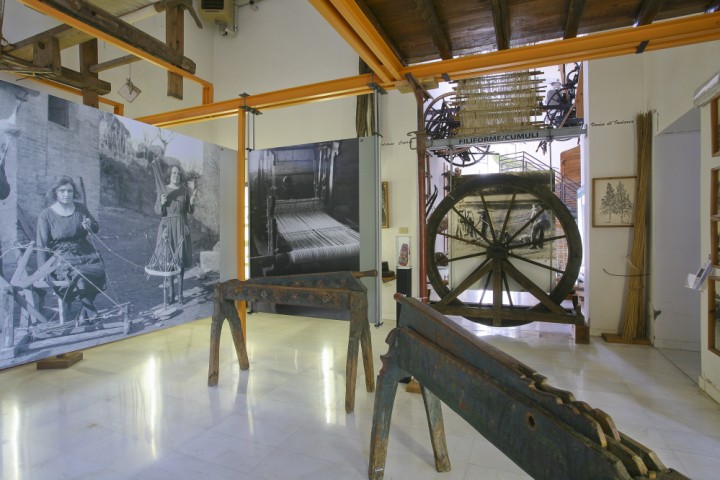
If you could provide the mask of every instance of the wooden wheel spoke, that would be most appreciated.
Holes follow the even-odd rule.
[[[533,295],[540,303],[546,307],[552,312],[561,314],[565,314],[564,310],[548,296],[548,294],[541,289],[521,272],[514,267],[509,261],[504,261],[504,270],[529,293]]]
[[[483,210],[486,215],[487,221],[493,241],[497,240],[497,236],[495,230],[494,223],[490,214],[486,199],[484,193],[480,192],[481,202],[482,200]]]
[[[441,305],[446,305],[457,298],[461,294],[480,279],[493,269],[493,263],[486,258],[475,270],[447,295],[442,298],[438,304]]]
[[[505,275],[503,268],[503,261],[494,261],[493,264],[493,307],[497,309],[502,308],[503,279]]]
[[[507,230],[507,228],[510,218],[510,214],[513,209],[515,202],[517,193],[515,192],[514,192],[511,198],[510,203],[506,212],[505,218],[503,224],[501,235],[504,235]]]
[[[479,302],[482,305],[485,295],[488,290],[489,285],[492,278],[492,272],[489,272],[491,273],[487,275],[486,279]]]
[[[479,243],[479,241],[456,236],[451,234],[445,233],[441,233],[437,234],[446,238],[454,240],[465,243],[469,245],[473,245],[481,248],[485,248],[488,246],[485,244]]]
[[[505,290],[506,291],[508,295],[509,305],[511,307],[513,307],[513,303],[510,289],[509,284],[507,277],[507,276],[503,271],[503,279]]]
[[[471,227],[475,234],[490,244],[490,240],[479,231],[475,225],[474,221],[469,221],[467,217],[453,206],[452,209],[464,222],[468,227]],[[473,243],[472,241],[468,243]]]
[[[470,254],[457,257],[452,258],[448,258],[448,262],[453,262],[483,256],[487,254],[486,250],[482,252],[473,254]]]
[[[509,257],[517,259],[539,267],[561,274],[565,274],[565,271],[552,266],[548,265],[517,255],[513,253],[509,253]]]

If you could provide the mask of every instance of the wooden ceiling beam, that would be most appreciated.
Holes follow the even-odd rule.
[[[57,83],[46,79],[42,77],[27,76],[26,79],[47,85],[60,90],[77,95],[82,96],[82,90],[73,87]],[[99,97],[99,103],[107,105],[113,108],[113,113],[123,116],[124,112],[124,104],[110,100],[103,97]]]
[[[32,45],[38,41],[44,41],[52,37],[58,37],[60,49],[63,50],[80,44],[93,38],[93,36],[63,24],[14,43],[5,47],[3,53],[11,53],[14,57],[30,61],[32,58]],[[171,2],[159,2],[155,4],[143,7],[121,16],[119,18],[129,23],[135,22],[154,15],[165,10]],[[183,5],[190,0],[172,0],[173,2]],[[189,10],[195,19],[195,15],[194,10]],[[203,28],[201,23],[198,28]]]
[[[95,38],[101,39],[117,47],[142,58],[154,64],[185,77],[195,75],[195,63],[177,52],[169,48],[166,44],[105,11],[83,0],[19,0],[25,5],[60,21]]]
[[[399,59],[399,60],[403,66],[407,65],[403,59],[399,49],[387,33],[384,28],[377,19],[371,9],[367,5],[366,0],[356,0],[357,5],[362,11],[364,15],[372,25],[393,53],[394,56]]]
[[[79,49],[80,61],[80,73],[84,80],[98,80],[98,74],[90,71],[90,66],[98,64],[98,43],[97,39],[91,39],[81,44]],[[83,105],[99,108],[99,99],[98,92],[90,88],[82,88]]]
[[[441,59],[445,60],[453,57],[450,43],[447,34],[443,28],[435,8],[432,0],[415,0],[416,5],[420,11],[422,18],[425,20],[427,29],[439,54]]]
[[[649,25],[653,22],[663,4],[664,0],[644,0],[637,15],[635,19],[634,25],[637,26]]]
[[[329,0],[332,4],[343,17],[349,25],[353,28],[382,63],[392,77],[391,80],[399,80],[403,78],[399,74],[399,70],[403,65],[376,29],[359,8],[355,0]]]
[[[166,37],[166,43],[171,50],[181,55],[184,55],[184,11],[179,5],[168,6],[165,12],[166,27],[165,29]],[[183,100],[183,77],[174,72],[167,71],[167,96],[179,100]]]
[[[581,19],[584,12],[586,0],[570,0],[568,8],[567,18],[563,38],[565,39],[578,37],[577,36]]]
[[[509,16],[507,10],[507,2],[504,0],[490,0],[491,6],[492,14],[495,31],[498,50],[506,50],[510,48],[510,25]]]
[[[406,67],[401,72],[418,78],[437,77],[447,74],[454,79],[468,78],[531,68],[537,68],[571,62],[634,54],[639,43],[648,39],[648,51],[716,40],[720,40],[720,12],[665,21],[640,27],[620,29],[597,34],[460,58]],[[367,84],[372,80],[369,74],[245,97],[246,105],[262,110],[372,93],[372,89]],[[242,98],[138,118],[139,121],[159,126],[172,126],[235,116],[243,102]],[[396,82],[380,84],[385,91],[396,88]]]

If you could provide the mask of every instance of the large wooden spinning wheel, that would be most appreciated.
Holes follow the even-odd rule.
[[[427,223],[427,276],[435,292],[431,299],[434,308],[447,315],[460,315],[482,324],[493,326],[515,326],[537,321],[561,323],[576,323],[577,318],[571,310],[561,305],[573,288],[581,265],[582,252],[581,239],[576,222],[568,209],[548,187],[547,180],[538,182],[538,177],[507,174],[460,177],[461,182],[451,190],[430,216]]]

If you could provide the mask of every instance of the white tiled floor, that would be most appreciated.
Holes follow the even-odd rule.
[[[36,370],[34,363],[0,372],[0,408],[2,412],[0,472],[5,480],[106,479],[358,480],[367,478],[370,433],[374,394],[365,392],[362,369],[359,373],[355,413],[347,415],[344,410],[344,376],[348,329],[347,322],[253,313],[248,318],[249,371],[239,371],[227,326],[223,334],[219,386],[208,388],[209,319],[86,350],[83,361],[66,370]],[[608,344],[594,337],[589,345],[574,345],[566,326],[532,324],[521,328],[494,330],[466,322],[478,335],[548,377],[552,386],[571,390],[577,398],[609,413],[622,431],[655,451],[664,463],[694,479],[717,479],[720,468],[720,406],[700,391],[691,378],[671,363],[667,356],[649,347]],[[445,421],[452,472],[436,473],[421,396],[400,390],[394,408],[385,477],[389,480],[421,480],[518,479],[530,478],[450,410],[445,408]],[[394,321],[372,330],[376,374],[380,368],[379,355],[388,351],[384,340]]]

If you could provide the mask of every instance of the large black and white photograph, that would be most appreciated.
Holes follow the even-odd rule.
[[[220,163],[235,160],[235,152],[202,141],[4,82],[0,85],[1,146],[0,151],[0,245],[0,297],[1,329],[0,368],[21,364],[210,316],[212,309],[211,291],[220,274]]]
[[[251,277],[257,277],[353,270],[359,270],[360,247],[359,236],[359,139],[349,139],[289,147],[251,151],[248,163],[250,223],[250,265]]]
[[[359,173],[360,141],[356,138],[294,146],[251,151],[248,160],[250,234],[249,238],[250,256],[250,276],[254,278],[341,271],[360,271],[360,238]],[[313,307],[300,307],[255,302],[251,307],[254,311],[269,311],[278,313],[348,320],[347,312]]]

